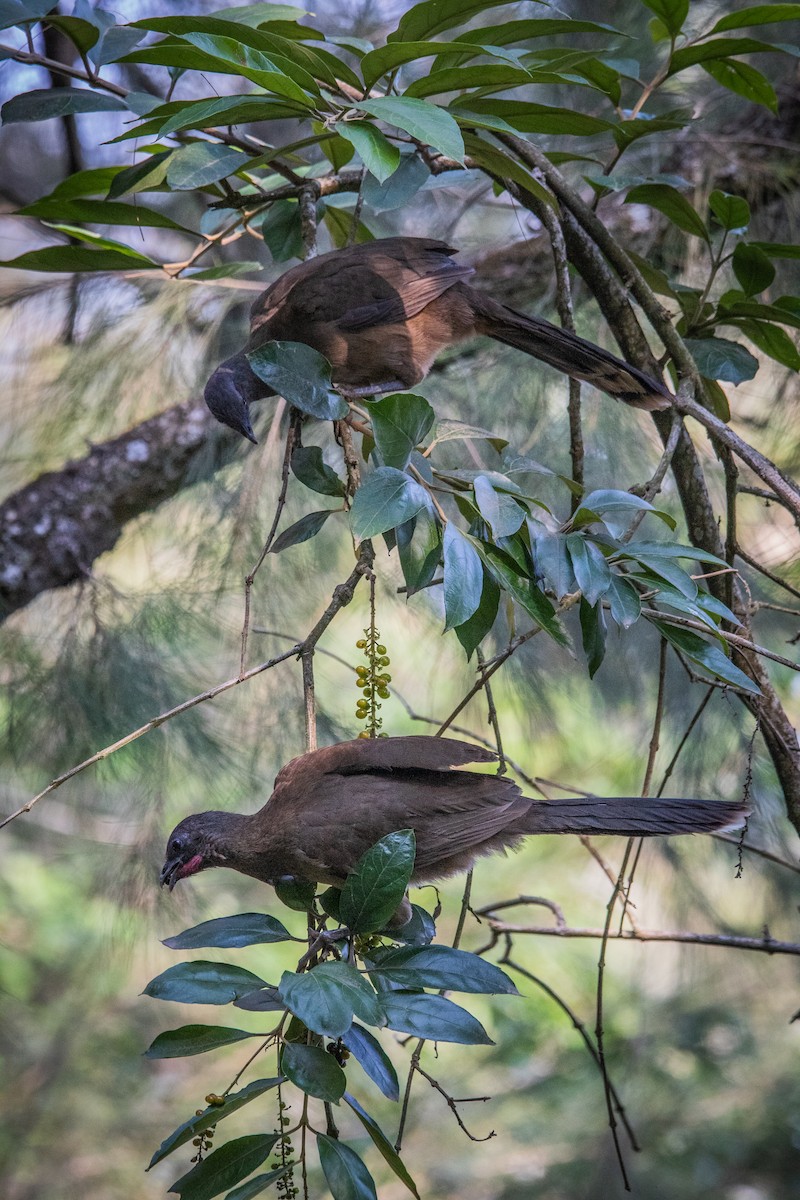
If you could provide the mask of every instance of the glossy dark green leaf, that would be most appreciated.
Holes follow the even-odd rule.
[[[237,1111],[252,1100],[257,1098],[278,1085],[281,1081],[280,1077],[254,1080],[237,1092],[226,1095],[224,1105],[211,1105],[198,1115],[194,1115],[165,1139],[152,1157],[147,1169],[151,1168],[181,1146],[192,1140],[200,1132]]]
[[[477,648],[492,628],[496,620],[499,607],[500,589],[493,577],[484,570],[481,597],[478,607],[469,619],[454,628],[456,635],[469,661]]]
[[[713,190],[709,198],[709,208],[721,226],[728,231],[743,232],[748,227],[750,220],[750,206],[744,197],[734,195],[718,190]]]
[[[185,103],[181,109],[167,117],[159,131],[159,136],[165,136],[173,132],[191,128],[201,130],[221,125],[234,125],[272,119],[274,112],[274,102],[266,97],[237,95],[224,97],[212,97]],[[155,110],[150,117],[157,117],[160,110]]]
[[[410,41],[404,38],[402,41],[392,41],[369,52],[361,60],[360,65],[366,90],[369,91],[380,77],[408,63],[415,63],[422,59],[454,53],[461,51],[474,55],[479,52],[467,42]]]
[[[398,1032],[432,1040],[474,1045],[489,1045],[494,1044],[480,1023],[464,1009],[443,997],[424,993],[409,993],[393,991],[382,993],[381,998],[389,1027]]]
[[[721,58],[708,61],[701,64],[706,73],[718,83],[730,91],[764,107],[776,114],[778,110],[778,96],[773,86],[764,74],[748,63],[735,58]]]
[[[480,98],[471,94],[453,102],[450,107],[454,117],[461,108],[477,114],[486,114],[504,118],[516,131],[558,135],[593,136],[616,128],[612,122],[567,108],[501,98]]]
[[[368,1024],[381,1025],[385,1022],[373,985],[351,965],[342,961],[323,963],[311,970],[300,974],[284,972],[278,989],[287,1007],[312,1031],[333,1038],[342,1037],[351,1026],[354,1014]]]
[[[402,471],[407,466],[413,451],[426,437],[433,425],[435,418],[434,412],[427,400],[420,396],[408,393],[394,393],[369,403],[368,408],[372,424],[375,442],[384,464]]]
[[[364,854],[346,880],[340,899],[340,914],[342,920],[352,932],[369,933],[383,929],[402,901],[413,870],[415,853],[415,838],[412,830],[407,829],[391,833],[382,838]]]
[[[472,17],[507,3],[509,0],[424,0],[411,8],[401,17],[397,30],[389,34],[387,40],[391,43],[424,40],[453,27],[468,23]]]
[[[747,297],[751,297],[765,290],[773,282],[776,272],[771,260],[758,246],[750,245],[744,242],[739,242],[734,249],[732,260],[732,268],[738,282]]]
[[[653,505],[635,494],[615,489],[598,489],[585,496],[580,507],[573,516],[573,522],[576,527],[590,522],[592,513],[599,513],[614,538],[622,536],[628,527],[635,511],[646,511],[656,516],[671,529],[675,529],[676,523],[671,515],[662,510],[655,509]],[[584,520],[584,514],[589,514],[589,521]]]
[[[345,485],[336,472],[324,462],[322,449],[318,446],[300,446],[293,451],[291,459],[291,469],[296,478],[307,487],[317,493],[341,498],[345,493]]]
[[[400,985],[406,989],[419,988],[445,989],[478,994],[519,994],[516,986],[508,976],[495,965],[472,953],[440,944],[422,947],[380,948],[370,954],[370,976]]]
[[[269,1155],[278,1138],[279,1134],[255,1134],[235,1139],[216,1149],[171,1185],[168,1190],[179,1194],[182,1200],[209,1200],[235,1185],[260,1166]]]
[[[579,616],[583,647],[586,658],[590,678],[593,678],[602,663],[605,654],[606,636],[607,628],[602,603],[590,604],[584,597],[580,597]]]
[[[401,162],[400,152],[375,125],[367,121],[340,121],[336,127],[337,133],[352,144],[370,174],[381,184],[394,174]]]
[[[123,169],[119,166],[107,166],[109,167],[92,168],[77,172],[69,176],[54,187],[52,191],[35,202],[36,204],[60,198],[68,201],[78,197],[98,195],[105,195],[117,174]]]
[[[234,1007],[240,1008],[244,1011],[267,1012],[284,1011],[285,1007],[280,997],[277,987],[267,984],[265,987],[246,993],[236,999],[233,1003]]]
[[[685,656],[715,677],[751,694],[761,695],[760,690],[747,675],[732,663],[718,646],[707,641],[700,635],[692,631],[672,626],[666,622],[652,619],[653,624],[671,644],[681,651]]]
[[[526,69],[508,64],[481,64],[476,66],[456,67],[440,70],[414,80],[404,92],[404,96],[421,98],[469,88],[480,88],[482,95],[509,90],[515,87],[530,85],[534,80],[533,74]]]
[[[330,1103],[338,1103],[344,1093],[346,1085],[345,1073],[332,1056],[319,1046],[310,1046],[299,1043],[289,1042],[284,1045],[281,1056],[281,1068],[289,1080],[308,1095],[316,1097]]]
[[[127,110],[126,104],[120,99],[107,93],[74,88],[37,89],[14,96],[5,102],[0,109],[0,117],[4,126],[12,123],[41,121],[76,114]]]
[[[340,420],[349,411],[346,402],[331,388],[329,363],[321,354],[302,342],[272,341],[246,354],[254,373],[295,407],[320,420]]]
[[[723,302],[721,298],[719,307],[721,320],[725,320],[729,317],[744,317],[784,324],[800,329],[800,299],[793,297],[780,297],[772,304],[740,299]],[[758,248],[764,247],[762,242]],[[777,254],[769,257],[779,257]]]
[[[13,268],[54,273],[66,272],[125,271],[148,269],[160,269],[160,265],[140,254],[116,249],[94,249],[89,246],[80,246],[63,244],[26,252],[14,259],[0,261],[0,266]]]
[[[575,577],[584,598],[590,608],[608,591],[611,581],[611,572],[605,557],[597,546],[579,534],[569,534],[566,539],[567,548],[569,552]]]
[[[442,537],[441,525],[432,503],[428,503],[409,521],[397,527],[395,531],[397,547],[409,597],[428,586],[432,580],[440,560]]]
[[[694,600],[697,594],[697,585],[688,573],[674,561],[666,557],[650,555],[638,548],[634,553],[639,563],[653,575],[664,580],[689,600]]]
[[[155,998],[182,1003],[226,1004],[248,992],[265,985],[265,981],[245,969],[224,963],[199,961],[182,963],[169,968],[150,982],[141,994]]]
[[[54,7],[54,3],[47,0],[0,0],[0,29],[3,29],[32,22],[43,16]]]
[[[36,217],[46,221],[66,222],[70,223],[85,222],[96,224],[170,228],[185,231],[185,227],[166,215],[143,206],[105,200],[75,198],[70,200],[61,197],[41,199],[19,210],[19,215]]]
[[[715,337],[699,339],[686,339],[686,345],[696,362],[701,374],[711,379],[717,379],[737,385],[754,377],[758,370],[758,360],[742,345],[729,340]]]
[[[762,351],[775,360],[795,371],[800,370],[800,355],[795,344],[786,332],[778,326],[767,322],[744,319],[738,319],[735,323],[742,332]]]
[[[385,182],[378,182],[372,172],[365,178],[362,189],[365,204],[375,213],[398,209],[407,204],[432,177],[427,165],[417,153],[402,153],[398,167]]]
[[[629,628],[638,620],[641,610],[641,601],[638,593],[632,583],[619,574],[612,572],[610,584],[606,597],[610,605],[611,614],[616,624],[625,629]]]
[[[307,911],[312,907],[316,891],[316,884],[304,880],[286,878],[275,883],[275,891],[279,900],[288,907],[296,911]]]
[[[669,131],[685,128],[693,121],[693,110],[686,108],[679,108],[656,117],[633,117],[621,120],[612,131],[615,142],[619,150],[627,150],[634,142]]]
[[[511,536],[521,527],[527,514],[524,508],[516,502],[509,492],[494,486],[492,481],[486,474],[480,474],[475,477],[473,485],[476,503],[482,517],[489,527],[495,540]]]
[[[323,1172],[333,1200],[377,1200],[375,1185],[369,1172],[359,1156],[348,1146],[338,1140],[319,1133],[317,1133],[317,1147]]]
[[[218,181],[247,166],[249,161],[248,156],[235,148],[217,143],[202,141],[181,147],[174,151],[168,163],[166,177],[170,187],[176,190],[192,190]]]
[[[699,64],[704,65],[708,62],[717,59],[732,59],[741,55],[766,52],[785,52],[786,47],[745,37],[735,38],[726,37],[693,42],[676,51],[671,57],[668,74],[671,76],[691,66]]]
[[[320,510],[307,514],[282,532],[275,540],[270,547],[270,553],[279,553],[292,546],[306,542],[318,534],[331,514],[337,510]]]
[[[554,607],[550,601],[532,580],[524,577],[508,555],[498,548],[486,543],[474,543],[487,569],[503,591],[507,592],[555,641],[562,645],[568,645],[568,640],[556,617]]]
[[[198,1025],[191,1025],[168,1031],[157,1036],[143,1056],[149,1059],[163,1059],[196,1055],[246,1039],[261,1036],[255,1033],[229,1027]]]
[[[650,557],[673,558],[686,558],[724,568],[728,566],[725,560],[709,551],[691,545],[672,542],[659,542],[635,539],[625,549],[625,554],[635,558],[640,552]]]
[[[800,19],[800,3],[783,3],[781,4],[761,4],[747,7],[731,13],[719,19],[709,32],[713,34],[743,27],[789,21]]]
[[[286,1176],[292,1169],[292,1164],[287,1162],[286,1166],[282,1166],[254,1177],[230,1191],[224,1200],[250,1200],[254,1197],[260,1195],[278,1181]]]
[[[159,189],[164,184],[170,159],[173,153],[171,149],[151,156],[135,166],[117,171],[109,186],[108,199],[115,199],[127,193]]]
[[[378,1041],[368,1030],[354,1022],[343,1038],[343,1043],[358,1062],[367,1075],[387,1098],[394,1101],[399,1100],[399,1082],[393,1065]]]
[[[451,521],[444,528],[443,541],[445,630],[462,625],[476,612],[482,596],[484,572],[481,559],[472,542]]]
[[[686,198],[675,188],[665,184],[654,183],[641,185],[630,190],[626,198],[626,203],[635,203],[644,204],[656,209],[668,217],[670,221],[683,231],[708,241],[709,235],[705,223]]]
[[[397,1152],[391,1144],[377,1123],[364,1109],[354,1097],[346,1092],[344,1096],[345,1101],[356,1114],[376,1147],[397,1177],[401,1180],[412,1194],[419,1200],[419,1193],[415,1184]]]
[[[446,110],[426,101],[412,98],[387,96],[381,98],[358,101],[358,108],[386,123],[402,130],[423,143],[429,145],[447,157],[463,163],[464,153],[463,139],[457,122]]]
[[[268,92],[295,103],[301,107],[311,107],[313,95],[319,92],[314,76],[298,64],[282,55],[272,52],[266,53],[262,50],[243,44],[239,30],[235,36],[231,37],[201,32],[187,32],[183,36],[186,41],[201,51],[230,65],[237,71],[263,88]]]
[[[355,495],[350,513],[351,526],[354,536],[359,539],[368,538],[403,524],[427,505],[427,491],[403,472],[391,467],[381,467],[368,476]]]
[[[177,935],[163,940],[163,944],[169,948],[177,950],[194,949],[204,947],[236,947],[289,940],[291,935],[280,921],[268,915],[260,913],[246,913],[232,916],[208,920]]]
[[[115,61],[123,55],[130,52],[144,37],[144,33],[126,26],[111,26],[103,31],[100,37],[88,52],[88,57],[95,66],[99,67]]]

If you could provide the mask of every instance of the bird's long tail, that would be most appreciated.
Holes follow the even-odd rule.
[[[669,407],[672,397],[662,383],[597,346],[544,320],[519,313],[495,301],[477,290],[471,289],[477,331],[518,349],[573,377],[590,383],[602,391],[632,406],[647,410],[659,410]]]
[[[636,837],[644,836],[710,832],[734,828],[743,824],[749,810],[739,803],[681,798],[629,797],[583,797],[543,802],[533,801],[528,811],[504,831],[511,834],[578,833],[590,835],[610,834]]]

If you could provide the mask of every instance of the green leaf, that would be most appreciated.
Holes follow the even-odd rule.
[[[416,153],[401,153],[400,164],[386,181],[378,183],[373,172],[365,178],[362,188],[363,200],[375,214],[400,208],[407,204],[432,177],[428,167],[422,158]]]
[[[285,1007],[279,996],[278,989],[270,984],[265,987],[242,995],[233,1002],[234,1006],[244,1011],[265,1012],[285,1012]]]
[[[263,1174],[254,1177],[237,1187],[226,1196],[225,1200],[249,1200],[253,1197],[261,1194],[274,1183],[283,1178],[292,1170],[292,1164],[287,1162],[286,1166],[282,1166]]]
[[[495,965],[472,953],[440,944],[421,947],[381,948],[371,953],[369,973],[380,982],[387,980],[406,989],[423,988],[445,989],[478,994],[502,994],[515,995],[519,992],[511,979]]]
[[[413,41],[427,39],[452,27],[468,23],[472,17],[509,2],[509,0],[424,0],[411,8],[401,17],[397,30],[389,34],[387,39],[390,43]]]
[[[579,609],[579,616],[583,647],[586,658],[590,678],[593,678],[602,663],[605,654],[606,636],[606,623],[602,605],[598,602],[593,606],[585,598],[581,597]]]
[[[402,97],[383,97],[378,99],[358,100],[358,108],[403,131],[425,144],[429,145],[447,157],[463,163],[464,155],[464,143],[458,124],[449,112],[424,100]]]
[[[353,966],[342,961],[323,963],[311,970],[301,974],[284,972],[279,987],[279,992],[287,1007],[313,1032],[336,1039],[343,1036],[350,1029],[354,1013],[368,1024],[383,1025],[385,1021],[374,988]]]
[[[437,422],[434,432],[434,437],[428,449],[430,451],[435,445],[448,440],[488,440],[499,453],[508,445],[508,441],[483,428],[455,420],[444,420]]]
[[[381,467],[374,471],[358,489],[353,500],[350,517],[352,531],[355,537],[361,540],[394,528],[409,520],[427,504],[427,491],[406,474],[392,467]]]
[[[471,94],[454,101],[449,108],[455,117],[461,107],[472,113],[493,115],[505,119],[516,131],[558,135],[592,136],[612,130],[617,127],[612,122],[566,108],[523,101],[490,98],[482,99]]]
[[[194,31],[183,34],[185,41],[212,57],[231,65],[240,73],[272,94],[296,103],[300,108],[311,107],[313,94],[318,96],[319,91],[315,78],[305,68],[278,53],[266,53],[256,48],[243,44],[239,30],[234,38]],[[267,43],[277,41],[267,38]]]
[[[268,98],[250,95],[236,95],[236,96],[214,97],[183,103],[177,112],[172,112],[158,130],[158,136],[163,137],[180,130],[193,128],[201,130],[220,125],[235,125],[273,119],[275,114],[274,101]],[[172,106],[165,105],[149,114],[155,119]]]
[[[707,242],[709,238],[708,231],[702,219],[689,202],[677,189],[668,185],[654,183],[641,185],[630,190],[627,195],[625,203],[639,203],[647,205],[663,213],[672,223],[685,232],[702,238]]]
[[[257,215],[249,224],[253,227],[259,229],[274,262],[283,262],[295,257],[300,257],[303,251],[302,229],[299,206],[295,200],[278,200],[262,213]],[[294,343],[283,343],[290,346]]]
[[[394,1101],[399,1100],[399,1082],[393,1065],[378,1041],[368,1030],[354,1022],[343,1038],[343,1042],[367,1075],[387,1098]]]
[[[115,202],[108,200],[51,198],[37,201],[18,210],[18,215],[35,217],[49,222],[87,222],[95,224],[169,228],[186,232],[186,228],[164,214],[140,205]]]
[[[673,36],[679,34],[687,17],[689,9],[689,0],[642,0],[647,8],[654,13],[665,28]]]
[[[159,264],[133,251],[128,252],[116,249],[94,249],[88,246],[77,246],[64,244],[27,252],[11,260],[0,260],[0,266],[29,270],[58,273],[102,271],[123,271],[140,270],[144,268],[161,269]]]
[[[237,1111],[252,1100],[257,1098],[278,1085],[281,1081],[280,1077],[254,1080],[237,1092],[226,1095],[224,1105],[210,1105],[201,1113],[193,1116],[165,1139],[152,1157],[147,1169],[151,1168],[181,1146],[192,1140],[200,1132]]]
[[[299,879],[279,881],[275,885],[275,891],[279,900],[292,910],[306,912],[312,907],[316,892],[316,884]]]
[[[115,61],[123,55],[131,51],[143,38],[144,34],[127,26],[111,26],[103,31],[100,37],[89,51],[88,57],[95,66],[99,67]]]
[[[697,633],[670,625],[666,622],[651,618],[652,623],[670,643],[692,661],[717,678],[751,694],[761,695],[760,689],[747,675],[732,663],[718,646],[706,641]]]
[[[415,838],[412,830],[404,829],[384,836],[362,856],[353,871],[349,873],[340,897],[340,917],[351,931],[357,933],[369,933],[383,929],[402,901],[413,871],[415,852]]]
[[[758,370],[758,361],[743,345],[725,339],[724,338],[685,339],[685,343],[693,357],[702,375],[712,379],[717,379],[737,385],[754,377]]]
[[[322,449],[318,446],[303,446],[294,448],[291,459],[291,469],[296,478],[312,491],[325,495],[340,497],[345,496],[345,485],[336,472],[324,462]]]
[[[256,261],[244,261],[234,262],[230,261],[215,267],[205,268],[182,273],[182,278],[194,281],[211,281],[239,277],[261,271],[263,265]]]
[[[735,322],[742,332],[761,350],[776,361],[796,372],[800,369],[800,355],[793,341],[784,330],[770,323],[744,319],[740,319]]]
[[[360,66],[366,92],[370,91],[380,77],[410,62],[416,63],[421,59],[434,56],[449,55],[462,51],[474,55],[480,53],[480,49],[466,42],[409,41],[405,39],[401,41],[389,41],[387,45],[379,47],[366,54],[361,60]]]
[[[127,193],[159,189],[164,184],[170,159],[174,151],[168,150],[154,155],[132,167],[118,170],[108,189],[108,199],[115,199]]]
[[[345,1093],[344,1097],[345,1101],[356,1114],[376,1147],[395,1174],[415,1197],[420,1200],[417,1188],[397,1152],[391,1144],[375,1120],[369,1115],[352,1095]]]
[[[570,556],[576,580],[585,600],[590,608],[608,591],[611,583],[611,572],[605,557],[597,546],[579,534],[575,533],[567,535],[566,543]]]
[[[224,963],[199,961],[178,964],[169,968],[150,982],[141,994],[155,998],[182,1003],[227,1004],[248,992],[266,985],[264,980],[242,968]]]
[[[722,558],[708,551],[691,545],[672,542],[661,542],[642,540],[637,539],[629,544],[624,551],[626,556],[636,558],[639,553],[645,554],[650,558],[656,557],[667,558],[687,558],[698,562],[707,563],[723,568],[727,568],[729,564]]]
[[[317,1133],[317,1147],[323,1172],[333,1200],[378,1200],[374,1182],[365,1165],[355,1152],[337,1139]]]
[[[567,549],[566,534],[542,531],[531,521],[529,526],[533,543],[534,560],[538,576],[542,576],[545,582],[559,600],[576,590],[578,586],[572,566],[572,562]]]
[[[765,290],[774,280],[776,272],[769,257],[757,246],[739,242],[735,247],[732,258],[732,268],[738,282],[748,298]]]
[[[235,1139],[216,1149],[184,1175],[174,1182],[168,1190],[179,1194],[182,1200],[211,1200],[221,1192],[237,1184],[265,1161],[278,1139],[279,1134],[255,1134]]]
[[[641,611],[641,601],[638,593],[633,585],[623,576],[613,572],[607,596],[610,606],[611,615],[617,625],[624,629],[631,627],[639,618]]]
[[[475,542],[475,546],[487,569],[501,588],[506,592],[560,645],[568,645],[568,640],[556,617],[553,605],[532,580],[523,576],[508,555],[498,548],[487,543]]]
[[[455,628],[456,635],[469,660],[474,652],[494,625],[499,607],[500,588],[492,577],[484,571],[480,603],[471,617]]]
[[[727,231],[744,232],[748,227],[750,220],[750,207],[746,199],[742,197],[726,193],[720,190],[713,190],[709,198],[709,207],[719,223]]]
[[[233,916],[209,920],[170,938],[164,939],[162,944],[174,950],[194,949],[204,947],[240,947],[255,944],[273,943],[292,939],[291,935],[280,921],[268,915],[259,913],[246,913]]]
[[[247,354],[248,361],[255,374],[295,407],[320,420],[337,420],[345,416],[349,410],[347,404],[333,389],[330,377],[330,365],[320,353],[301,342],[271,341]]]
[[[399,167],[401,160],[400,150],[387,140],[386,136],[370,122],[358,120],[339,121],[335,127],[338,134],[351,143],[361,158],[367,171],[381,184],[391,176]]]
[[[414,80],[404,91],[404,96],[420,98],[473,88],[480,88],[483,95],[529,85],[535,81],[531,72],[523,68],[506,64],[481,64],[476,66],[456,67],[440,70]]]
[[[767,43],[748,38],[717,38],[713,40],[692,43],[678,50],[672,55],[669,66],[669,77],[691,66],[699,64],[705,66],[709,60],[734,58],[740,55],[767,52],[787,52],[788,46]],[[798,53],[793,48],[792,53]]]
[[[282,532],[275,540],[270,547],[270,553],[279,553],[292,546],[308,541],[319,533],[325,523],[332,513],[339,510],[328,509],[320,510],[307,514]]]
[[[196,1055],[249,1038],[262,1035],[229,1027],[198,1025],[189,1025],[174,1030],[166,1031],[158,1035],[144,1054],[145,1059],[163,1059]]]
[[[668,558],[650,555],[639,548],[632,552],[632,556],[653,576],[665,580],[681,594],[690,600],[694,600],[697,594],[697,585],[688,573]]]
[[[636,118],[623,119],[612,131],[615,142],[619,150],[627,150],[635,141],[664,132],[684,128],[692,122],[694,112],[690,109],[683,108],[673,110],[657,117],[646,116],[641,114]]]
[[[36,204],[59,198],[70,200],[76,197],[95,195],[105,195],[116,176],[123,168],[116,166],[92,168],[77,172],[61,181],[48,195],[41,197]]]
[[[345,1073],[332,1056],[320,1047],[290,1042],[284,1045],[281,1056],[281,1068],[289,1080],[308,1095],[316,1097],[330,1103],[338,1103],[344,1093],[346,1085]]]
[[[427,400],[420,396],[407,393],[394,393],[368,404],[375,442],[384,464],[402,471],[407,467],[413,451],[426,437],[434,423],[435,414]]]
[[[800,18],[800,4],[795,3],[754,5],[729,14],[719,19],[709,32],[713,34],[743,27],[795,20]]]
[[[444,579],[445,631],[464,624],[477,611],[482,595],[484,573],[480,556],[469,539],[450,520],[444,528],[443,543]]]
[[[181,147],[173,152],[169,161],[166,174],[167,181],[174,190],[193,190],[218,181],[247,166],[249,160],[248,156],[235,148],[212,142],[195,142],[190,145]]]
[[[494,1044],[480,1023],[467,1011],[443,997],[434,995],[393,991],[381,994],[381,1001],[387,1017],[388,1026],[395,1031],[431,1040],[473,1045],[490,1045]]]
[[[106,93],[74,88],[49,88],[34,90],[14,96],[5,102],[0,109],[0,117],[4,126],[14,123],[42,121],[73,114],[127,110],[127,105],[119,98]]]
[[[581,524],[591,523],[594,514],[599,514],[614,537],[622,536],[630,523],[632,510],[651,512],[674,530],[677,524],[670,514],[654,508],[652,504],[635,494],[615,489],[600,489],[590,493],[584,497],[580,507],[573,516],[573,524],[577,527]]]
[[[495,540],[512,535],[521,527],[527,514],[508,492],[494,487],[491,480],[484,474],[480,474],[475,477],[473,484],[476,503],[482,517],[489,527]]]
[[[730,91],[764,107],[776,115],[778,110],[778,98],[774,88],[765,75],[749,64],[733,58],[722,58],[709,61],[701,64],[706,73],[718,83]]]
[[[433,578],[441,556],[442,531],[433,504],[429,502],[409,521],[397,527],[395,531],[397,547],[409,597],[428,586]]]

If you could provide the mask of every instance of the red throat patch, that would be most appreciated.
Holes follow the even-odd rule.
[[[178,871],[175,876],[176,880],[184,878],[198,872],[202,868],[204,860],[200,854],[194,856],[183,865]]]

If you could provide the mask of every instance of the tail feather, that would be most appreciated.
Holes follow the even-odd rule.
[[[480,292],[473,291],[473,297],[481,297],[475,304],[476,328],[478,332],[516,348],[575,378],[586,381],[615,398],[635,407],[648,410],[660,410],[669,407],[673,398],[662,383],[592,343],[542,319],[525,315],[498,303]]]
[[[643,836],[712,832],[741,826],[750,811],[740,803],[683,798],[627,797],[583,797],[544,802],[532,802],[528,812],[504,831],[511,834],[578,833],[593,835],[610,834],[636,837]]]

